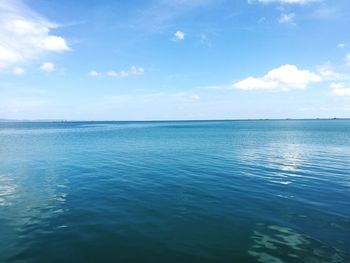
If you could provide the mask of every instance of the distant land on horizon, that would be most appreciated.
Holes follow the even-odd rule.
[[[24,119],[0,119],[0,123],[11,122],[181,122],[181,121],[185,122],[194,121],[192,122],[199,121],[197,122],[204,121],[281,121],[286,120],[284,121],[293,120],[350,120],[350,116],[349,118],[340,118],[335,117],[331,118],[275,118],[243,119],[185,119],[163,120],[110,120],[76,120],[54,119],[36,119],[32,120]]]

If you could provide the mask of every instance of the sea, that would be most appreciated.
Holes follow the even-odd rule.
[[[229,121],[98,122],[0,122],[0,262],[174,262],[178,263],[202,262],[325,263],[350,262],[350,120],[237,120]]]

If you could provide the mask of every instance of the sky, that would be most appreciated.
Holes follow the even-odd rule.
[[[0,0],[0,119],[127,120],[232,119],[287,118],[339,118],[350,117],[350,15],[350,2],[346,0],[125,0],[59,0]]]

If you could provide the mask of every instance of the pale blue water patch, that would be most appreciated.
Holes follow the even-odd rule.
[[[284,121],[123,122],[4,123],[0,123],[0,262],[163,262],[350,262],[350,120],[330,120]]]

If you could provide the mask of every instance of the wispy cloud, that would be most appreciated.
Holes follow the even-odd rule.
[[[47,62],[43,63],[40,67],[41,70],[47,72],[53,72],[55,70],[55,66],[54,63],[50,62]]]
[[[186,0],[160,0],[156,1],[156,4],[160,6],[165,6],[173,8],[177,8],[190,9],[198,7],[207,5],[213,2],[216,2],[213,0],[190,0],[192,1]]]
[[[201,44],[206,45],[206,46],[211,47],[212,44],[210,39],[209,38],[206,34],[202,33],[201,35],[200,33],[200,40]]]
[[[24,74],[25,72],[25,70],[23,68],[19,67],[15,67],[13,70],[13,74],[19,76]]]
[[[211,85],[207,86],[204,86],[196,87],[196,89],[213,90],[230,91],[232,90],[232,85]]]
[[[36,98],[14,98],[8,99],[8,98],[4,100],[0,100],[0,111],[4,112],[5,113],[21,113],[26,114],[24,113],[29,112],[37,110],[43,110],[48,104],[49,103],[45,100]]]
[[[347,66],[349,66],[350,68],[350,53],[348,54],[347,54],[345,59],[346,59]]]
[[[248,0],[248,4],[249,3],[251,4],[255,2],[266,3],[270,3],[287,4],[297,4],[301,5],[308,4],[316,2],[320,2],[323,0]]]
[[[213,3],[217,3],[218,0],[190,0],[157,0],[153,1],[148,1],[152,3],[143,9],[144,10],[139,11],[137,19],[133,22],[133,26],[149,31],[160,31],[170,26],[174,20],[182,16],[187,14],[192,11],[199,8],[208,6]]]
[[[318,66],[318,72],[320,76],[321,76],[323,81],[339,81],[350,80],[350,76],[348,74],[344,74],[336,71],[331,63],[327,62],[322,65]]]
[[[0,3],[0,33],[1,37],[0,42],[0,70],[7,69],[8,67],[15,66],[22,64],[37,58],[41,55],[51,52],[62,52],[70,50],[70,48],[63,37],[51,34],[51,30],[56,28],[59,26],[34,11],[27,6],[20,0],[2,0]]]
[[[350,87],[349,83],[331,83],[330,88],[331,88],[331,92],[333,95],[340,96],[350,96]]]
[[[106,72],[99,72],[95,70],[91,70],[88,74],[89,76],[94,77],[104,76],[113,77],[118,77],[120,78],[134,76],[139,75],[143,75],[145,71],[144,68],[140,67],[133,66],[129,68],[131,69],[126,70],[122,70],[118,71],[111,70]]]
[[[92,70],[87,74],[92,77],[96,77],[101,76],[102,73],[96,71],[96,70]]]
[[[339,11],[336,6],[335,6],[322,5],[315,9],[314,10],[310,16],[311,18],[323,20],[331,20],[340,18],[343,15]]]
[[[200,100],[200,96],[196,94],[188,96],[189,99],[196,100]]]
[[[278,22],[281,24],[295,24],[294,19],[295,18],[295,14],[293,13],[289,13],[287,14],[281,14],[279,18],[278,17]]]
[[[266,17],[262,17],[260,18],[259,18],[257,22],[259,23],[257,24],[261,24],[265,22],[266,22],[267,18],[266,20]]]

